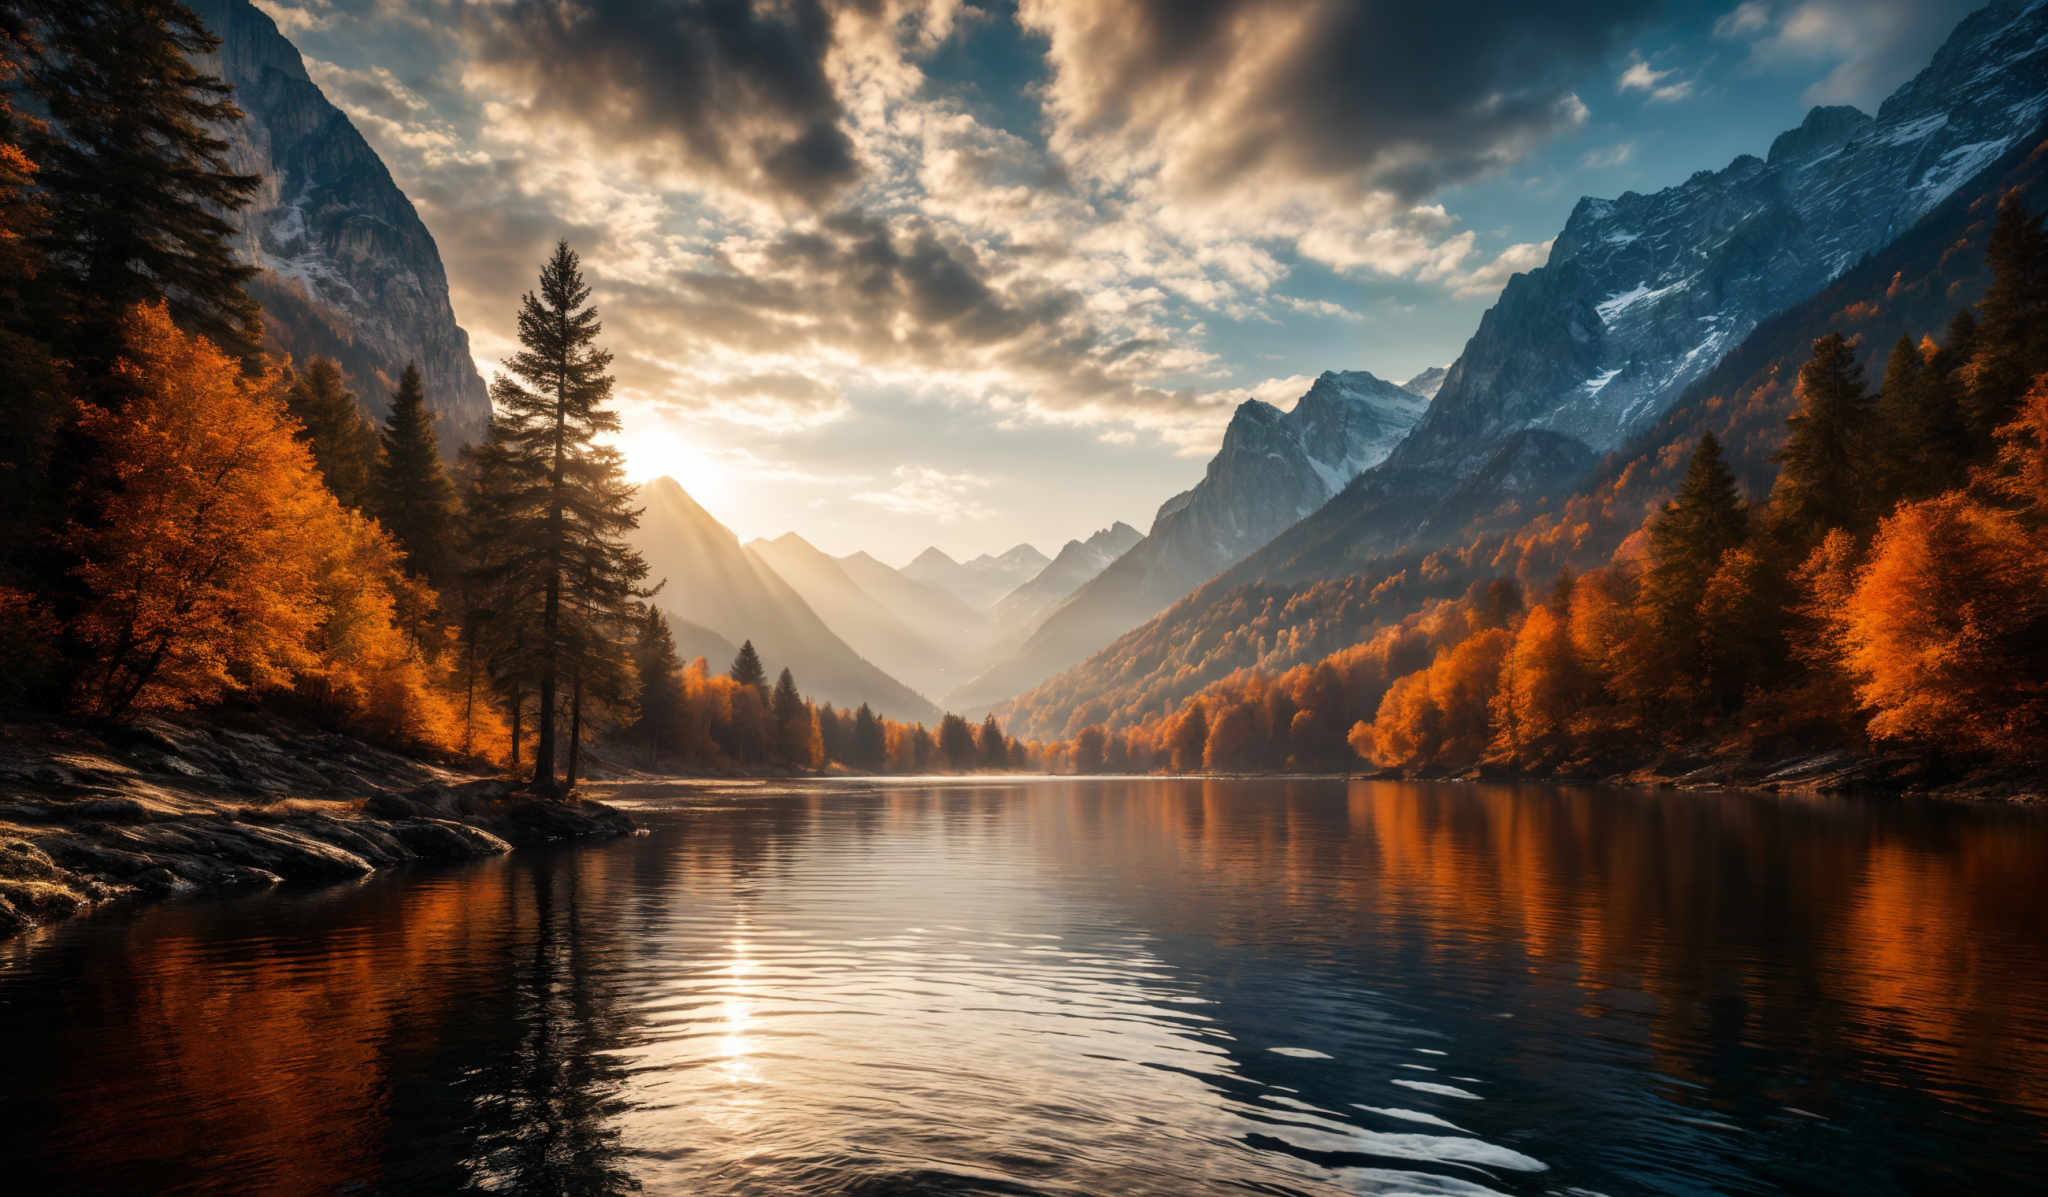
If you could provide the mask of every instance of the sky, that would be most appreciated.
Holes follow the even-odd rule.
[[[1874,106],[1918,69],[1972,4],[1966,0],[1598,0],[1571,6],[1504,0],[638,0],[255,0],[303,52],[309,73],[375,147],[438,241],[460,320],[486,379],[512,351],[517,303],[557,238],[579,251],[613,350],[628,467],[637,479],[670,474],[743,539],[794,531],[835,555],[863,549],[899,565],[930,544],[962,558],[1028,541],[1048,552],[1121,518],[1144,530],[1161,502],[1199,480],[1234,406],[1254,396],[1287,408],[1322,370],[1364,369],[1396,382],[1453,360],[1510,274],[1538,267],[1579,196],[1653,191],[1767,146],[1815,104]]]

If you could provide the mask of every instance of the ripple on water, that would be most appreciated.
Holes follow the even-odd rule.
[[[169,907],[65,927],[0,973],[0,1146],[23,1190],[459,1191],[465,1188],[671,1194],[1449,1194],[1670,1191],[1861,1193],[1859,1166],[1914,1191],[2020,1189],[2047,1061],[2040,921],[1999,904],[2037,884],[2048,836],[1972,839],[1971,814],[1944,814],[1932,850],[1830,807],[1618,797],[1542,788],[1126,781],[1018,785],[733,787],[683,803],[642,792],[647,838],[356,886]],[[1996,988],[1974,983],[1991,954],[2007,964]],[[1746,884],[1712,883],[1724,865]]]

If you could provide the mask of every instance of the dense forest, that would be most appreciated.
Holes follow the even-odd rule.
[[[1247,668],[1122,728],[1091,722],[1071,742],[1075,768],[1339,769],[1357,761],[1408,772],[1616,773],[1672,756],[1895,748],[1943,765],[2034,764],[2048,758],[2048,337],[2048,235],[2017,189],[2002,195],[1982,242],[1991,281],[1981,303],[1956,310],[1940,336],[1898,337],[1875,389],[1863,377],[1855,335],[1822,335],[1797,373],[1761,493],[1747,494],[1711,430],[1622,471],[1607,496],[1593,495],[1508,535],[1390,565],[1381,577],[1345,579],[1344,587],[1384,593],[1491,561],[1496,571],[1376,629],[1356,644],[1277,674]],[[1598,567],[1531,585],[1520,567],[1609,518],[1641,468],[1683,468],[1677,487]],[[1767,377],[1741,403],[1707,402],[1747,433],[1780,384]],[[1866,320],[1908,286],[1895,274],[1884,296],[1842,311],[1844,322]]]
[[[678,663],[644,563],[624,542],[638,516],[616,447],[610,358],[577,254],[560,244],[518,308],[520,346],[492,387],[494,416],[484,442],[445,455],[415,367],[405,367],[381,427],[372,428],[331,360],[292,361],[265,341],[261,313],[245,289],[256,273],[230,253],[228,217],[248,202],[261,180],[233,172],[219,126],[242,118],[226,85],[194,65],[219,42],[178,3],[34,0],[0,14],[0,386],[10,417],[0,431],[0,620],[15,633],[0,644],[0,705],[109,723],[238,702],[394,744],[526,769],[541,790],[574,786],[593,741],[612,741],[655,768],[1010,768],[1024,759],[991,719],[978,729],[951,715],[934,731],[806,703],[787,668],[771,689],[750,644],[726,676]]]

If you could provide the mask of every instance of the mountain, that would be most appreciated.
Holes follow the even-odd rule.
[[[1604,453],[1658,418],[1677,396],[1766,318],[1818,290],[1869,253],[1891,242],[2015,142],[2048,108],[2048,5],[1994,4],[1965,19],[1922,72],[1886,100],[1875,118],[1849,107],[1820,107],[1774,141],[1765,159],[1749,155],[1654,194],[1581,199],[1555,241],[1545,267],[1512,278],[1447,376],[1428,413],[1391,465],[1447,467],[1462,475],[1478,460],[1472,449],[1525,427],[1552,428]]]
[[[745,548],[790,585],[833,631],[864,657],[921,692],[940,693],[961,681],[961,654],[979,646],[950,644],[931,623],[916,622],[909,611],[891,606],[856,582],[842,563],[791,532],[775,540],[757,539]]]
[[[207,65],[235,88],[234,100],[248,118],[226,130],[234,169],[264,178],[253,202],[236,216],[238,255],[265,271],[248,288],[264,309],[267,337],[299,360],[317,354],[334,358],[372,414],[380,417],[406,363],[418,363],[444,451],[480,438],[490,412],[487,392],[452,310],[446,275],[434,240],[375,152],[309,78],[300,55],[267,14],[245,0],[190,0],[190,7],[222,41]]]
[[[1403,389],[1428,400],[1434,399],[1448,374],[1449,367],[1434,366],[1426,369],[1401,385]]]
[[[694,625],[732,645],[751,638],[772,675],[785,666],[793,671],[803,692],[814,700],[849,707],[865,702],[893,718],[931,722],[939,714],[927,700],[865,659],[834,633],[796,591],[759,557],[744,550],[735,535],[705,511],[672,478],[662,477],[641,487],[637,498],[645,511],[630,543],[645,555],[650,567],[649,580],[666,583],[653,601],[676,623],[681,642],[682,625]],[[709,651],[698,634],[692,640],[700,654]],[[714,669],[727,663],[714,659]]]
[[[1232,577],[1281,580],[1331,576],[1398,547],[1440,545],[1461,529],[1461,510],[1436,508],[1452,496],[1466,509],[1475,498],[1467,485],[1513,434],[1525,429],[1548,429],[1604,453],[1655,422],[1683,392],[1768,317],[1818,291],[1866,255],[1888,244],[2026,136],[2048,110],[2048,2],[1993,6],[1966,17],[1924,70],[1885,101],[1875,119],[1846,108],[1815,108],[1801,126],[1776,138],[1767,161],[1750,156],[1653,195],[1580,200],[1544,267],[1510,279],[1407,441],[1325,507],[1237,567]],[[1526,501],[1573,479],[1509,472],[1491,505]]]
[[[1201,483],[1163,503],[1148,534],[1049,615],[1016,652],[948,699],[965,710],[998,702],[1079,661],[1197,587],[1321,505],[1361,471],[1383,459],[1418,420],[1426,400],[1364,371],[1323,373],[1288,412],[1255,398],[1238,406]]]
[[[1144,538],[1142,533],[1120,520],[1108,528],[1097,531],[1085,540],[1070,540],[1043,570],[999,601],[992,611],[998,627],[1012,632],[1021,640],[1046,614]]]
[[[1018,544],[1000,555],[984,554],[964,563],[958,562],[935,547],[930,547],[899,571],[906,577],[948,592],[974,609],[986,611],[1005,595],[1043,570],[1051,561],[1030,544]]]
[[[1225,631],[1280,617],[1294,624],[1323,621],[1340,640],[1405,613],[1354,593],[1413,574],[1431,549],[1512,527],[1529,512],[1609,473],[1590,471],[1597,456],[1654,427],[1676,400],[1755,330],[1895,241],[1993,163],[2034,146],[2048,102],[2048,6],[2039,1],[1985,8],[1961,23],[1924,71],[1885,102],[1875,119],[1844,109],[1819,109],[1774,143],[1768,160],[1747,157],[1654,195],[1580,201],[1544,267],[1509,281],[1406,442],[1322,507],[1149,624],[1132,632],[1075,670],[1019,697],[1010,713],[1018,734],[1051,735],[1084,710],[1129,711],[1241,664]],[[1297,635],[1295,648],[1329,651],[1342,644]],[[1316,604],[1343,604],[1351,614],[1327,621]],[[1277,655],[1253,656],[1263,667],[1283,665]]]
[[[856,585],[913,626],[929,630],[934,637],[950,645],[973,646],[971,651],[963,650],[964,657],[973,658],[990,633],[987,613],[975,610],[946,590],[910,578],[863,551],[834,559]]]

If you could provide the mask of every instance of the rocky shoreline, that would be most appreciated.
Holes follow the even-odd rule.
[[[2048,802],[2048,776],[2028,768],[1945,764],[1909,753],[1873,753],[1836,749],[1756,755],[1713,747],[1672,754],[1645,765],[1566,768],[1543,772],[1528,772],[1487,765],[1451,775],[1380,769],[1362,776],[1391,779],[1602,784],[1656,789],[1743,790],[1778,793],[1881,798],[1922,797],[1956,801],[1985,801],[2028,805]]]
[[[543,799],[505,779],[380,749],[349,738],[282,724],[202,725],[148,719],[129,728],[101,731],[45,724],[0,727],[0,938],[115,902],[237,892],[285,883],[347,880],[400,862],[477,860],[522,847],[631,834],[633,821],[615,808],[576,797]]]

